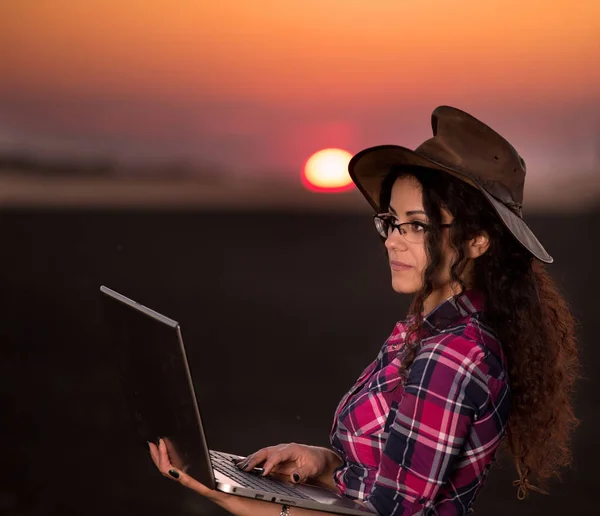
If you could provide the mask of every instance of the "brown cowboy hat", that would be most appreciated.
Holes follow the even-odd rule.
[[[395,145],[384,145],[368,148],[355,155],[349,163],[349,173],[355,184],[376,212],[380,211],[379,200],[382,183],[392,166],[418,166],[447,172],[478,188],[495,210],[512,235],[535,257],[544,263],[552,263],[553,259],[525,223],[522,217],[523,190],[526,172],[525,162],[510,143],[488,126],[462,110],[447,106],[439,106],[432,113],[433,137],[427,140],[414,150]]]

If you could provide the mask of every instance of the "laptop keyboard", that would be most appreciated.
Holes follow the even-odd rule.
[[[272,493],[284,495],[304,499],[312,499],[299,490],[289,487],[284,483],[272,478],[268,476],[264,477],[256,473],[246,472],[239,469],[235,464],[232,457],[210,450],[210,456],[213,468],[223,474],[239,483],[242,486]]]

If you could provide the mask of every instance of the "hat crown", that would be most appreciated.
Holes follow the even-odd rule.
[[[520,216],[523,199],[523,193],[526,171],[525,161],[508,141],[487,125],[462,110],[447,106],[440,106],[432,112],[432,121],[433,136],[422,144],[414,151],[430,160],[460,173],[477,184]]]

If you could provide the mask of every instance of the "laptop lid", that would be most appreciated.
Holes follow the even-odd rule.
[[[156,442],[159,437],[165,441],[173,465],[186,472],[213,490],[216,484],[209,457],[209,453],[181,334],[180,327],[178,323],[102,285],[100,289],[104,296],[105,314],[109,332],[109,343],[114,352],[123,392],[132,423],[140,440]]]

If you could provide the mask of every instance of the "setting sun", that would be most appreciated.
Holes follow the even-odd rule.
[[[330,148],[319,151],[314,154],[307,160],[303,170],[302,179],[306,188],[315,191],[325,191],[329,192],[344,191],[352,187],[352,181],[348,173],[348,164],[352,156],[349,152],[341,149]]]

